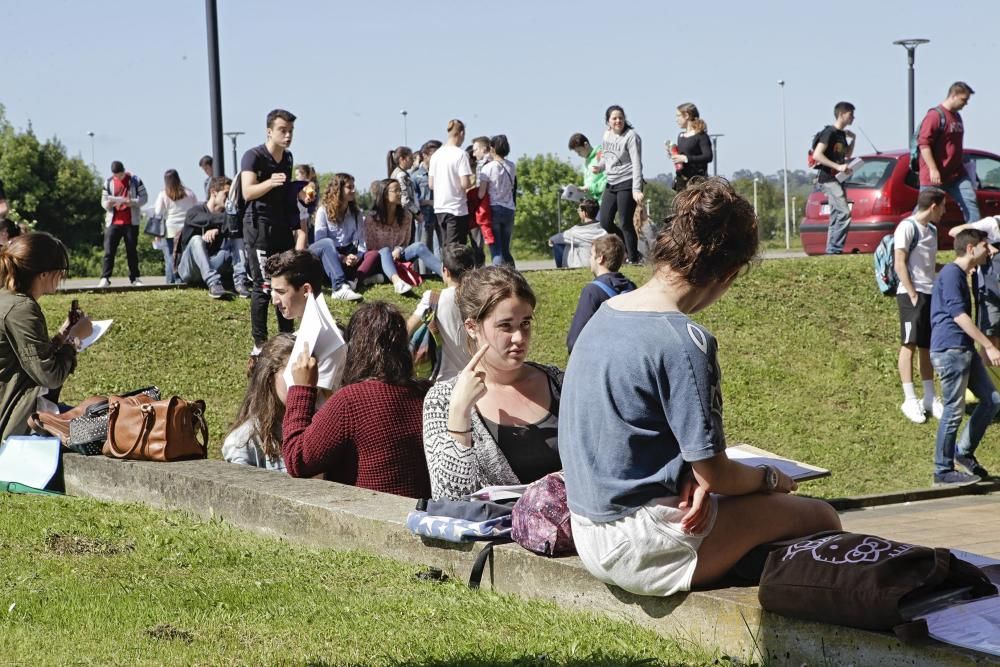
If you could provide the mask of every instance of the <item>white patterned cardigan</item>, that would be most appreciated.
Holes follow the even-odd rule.
[[[466,447],[456,441],[447,431],[451,395],[457,378],[435,384],[425,396],[423,415],[424,445],[430,477],[433,497],[455,499],[478,490],[484,486],[501,485],[512,485],[528,483],[517,478],[496,441],[475,409],[471,415],[472,447]],[[550,380],[555,398],[559,399],[564,372],[556,367],[527,362],[547,375]]]

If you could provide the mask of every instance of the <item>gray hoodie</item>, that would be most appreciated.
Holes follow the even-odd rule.
[[[623,134],[619,135],[610,130],[606,131],[603,137],[602,158],[607,176],[607,183],[610,187],[632,179],[632,191],[641,193],[644,182],[642,174],[641,149],[641,137],[632,129],[627,129]]]

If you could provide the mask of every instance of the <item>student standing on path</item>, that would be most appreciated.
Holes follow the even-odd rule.
[[[467,244],[469,228],[468,219],[469,212],[466,192],[474,185],[473,173],[466,153],[460,148],[465,138],[465,127],[461,120],[451,119],[447,125],[448,137],[447,143],[433,153],[429,165],[428,185],[433,192],[434,210],[439,225],[444,231],[444,244],[452,243]]]
[[[896,297],[899,314],[901,344],[898,357],[898,368],[904,396],[901,410],[908,419],[916,423],[925,423],[927,412],[940,420],[944,406],[935,393],[934,372],[930,356],[931,327],[930,306],[935,274],[940,266],[936,262],[938,243],[937,225],[945,212],[945,192],[935,187],[919,192],[916,214],[898,223],[894,235],[894,262],[899,280]],[[917,398],[913,381],[913,359],[915,350],[919,357],[919,367],[923,390],[923,401]]]
[[[972,306],[967,277],[973,270],[989,260],[986,234],[973,228],[959,232],[955,239],[956,260],[942,267],[934,284],[931,305],[931,360],[940,379],[944,406],[936,437],[933,483],[937,485],[959,485],[975,483],[988,476],[988,472],[976,461],[975,452],[987,428],[1000,408],[1000,395],[994,387],[981,358],[975,351],[974,344],[980,343],[991,366],[1000,366],[1000,350],[975,325],[971,317]],[[966,387],[980,400],[961,434],[956,438],[964,411]],[[969,474],[955,471],[954,462],[959,463]]]
[[[669,155],[673,163],[682,167],[675,174],[674,191],[681,192],[693,177],[708,177],[708,165],[713,159],[712,143],[707,131],[707,124],[701,119],[697,107],[691,103],[685,103],[677,106],[676,121],[681,130],[676,141],[677,152]]]
[[[187,211],[197,204],[197,198],[193,191],[183,185],[176,169],[169,169],[164,174],[164,188],[157,196],[154,206],[154,216],[163,219],[165,230],[165,237],[156,237],[163,255],[165,267],[165,277],[167,285],[182,281],[176,276],[173,260],[174,256],[174,247],[183,228]]]
[[[851,221],[851,214],[843,184],[835,178],[838,174],[849,172],[847,164],[852,156],[855,144],[855,134],[845,129],[854,122],[854,105],[847,102],[838,102],[834,108],[835,124],[826,126],[820,133],[817,142],[812,152],[812,158],[817,164],[819,188],[826,194],[830,210],[826,254],[842,254]]]
[[[569,140],[569,149],[574,152],[584,160],[583,173],[583,188],[588,196],[600,202],[607,184],[607,175],[603,170],[595,169],[600,161],[600,150],[592,146],[586,136],[581,133],[574,133]]]
[[[431,157],[442,145],[440,141],[434,140],[427,140],[420,149],[420,163],[410,171],[417,194],[422,218],[422,236],[420,240],[431,250],[440,257],[443,242],[443,230],[438,224],[434,210],[433,193],[429,185],[429,166]]]
[[[515,263],[511,250],[515,214],[516,174],[515,164],[507,158],[511,150],[506,135],[500,134],[489,139],[489,158],[480,171],[479,198],[489,197],[494,245],[491,249],[492,265],[506,264],[514,268]]]
[[[120,241],[125,240],[130,283],[134,286],[141,286],[137,248],[139,224],[141,216],[141,207],[147,203],[148,197],[146,187],[138,177],[127,172],[122,162],[115,160],[111,165],[112,176],[108,178],[102,191],[101,205],[107,211],[105,223],[103,268],[98,287],[108,287],[114,267],[115,257]]]
[[[599,220],[606,231],[622,237],[625,243],[628,261],[634,264],[642,262],[638,250],[638,239],[634,224],[635,207],[644,203],[641,152],[641,139],[626,119],[624,110],[619,105],[613,105],[606,110],[605,118],[608,125],[603,137],[601,162],[591,168],[596,174],[603,170],[607,176],[607,187],[602,196]],[[613,222],[617,212],[621,223],[620,227]]]
[[[980,216],[976,196],[976,186],[966,168],[963,149],[964,125],[959,111],[965,107],[974,91],[968,84],[960,81],[953,84],[949,89],[947,98],[938,106],[928,111],[921,123],[917,142],[919,149],[919,180],[921,189],[928,187],[940,187],[958,202],[966,222],[979,220]]]
[[[267,325],[270,287],[269,277],[263,269],[266,259],[272,255],[291,249],[305,250],[308,244],[307,234],[300,227],[296,195],[291,185],[293,157],[288,149],[292,141],[296,116],[284,109],[274,109],[266,117],[266,142],[247,151],[242,157],[240,176],[243,196],[247,203],[244,219],[244,239],[251,282],[251,330],[255,355],[268,337]],[[276,311],[279,332],[290,334],[293,330],[293,322]]]
[[[206,176],[204,182],[204,190],[205,202],[210,198],[210,184],[214,174],[213,167],[214,161],[211,155],[204,155],[199,161],[199,167],[202,169]]]
[[[990,261],[980,266],[976,275],[978,291],[977,325],[996,347],[1000,348],[1000,253],[993,253]],[[952,227],[947,233],[953,238],[964,229],[976,229],[987,234],[987,243],[994,246],[1000,243],[1000,219],[996,216],[988,216],[981,220]]]

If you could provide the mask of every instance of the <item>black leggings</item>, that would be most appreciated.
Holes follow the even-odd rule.
[[[634,224],[634,216],[636,208],[636,203],[632,195],[632,180],[606,187],[602,196],[599,215],[600,224],[605,231],[623,238],[629,263],[638,263],[641,259],[638,250],[638,239]],[[617,212],[621,222],[621,227],[615,224],[614,219]]]

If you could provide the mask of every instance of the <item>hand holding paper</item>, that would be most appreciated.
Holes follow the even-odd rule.
[[[284,380],[289,387],[296,384],[294,376],[294,366],[304,349],[308,349],[316,360],[317,375],[314,386],[334,391],[339,386],[346,350],[345,343],[323,298],[317,299],[309,293],[294,345],[283,375]]]

